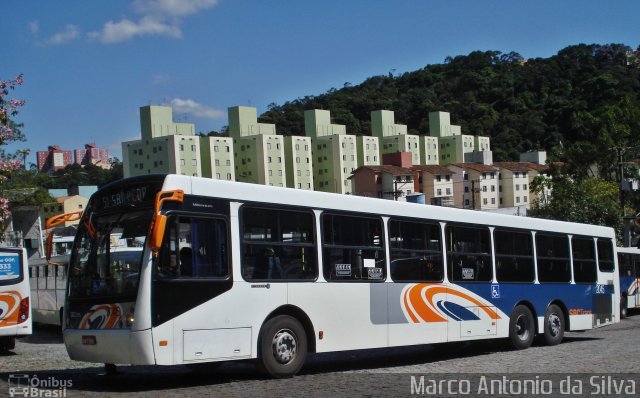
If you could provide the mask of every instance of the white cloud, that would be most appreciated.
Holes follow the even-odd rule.
[[[210,8],[218,4],[218,0],[135,0],[133,6],[135,10],[145,15],[154,15],[161,18],[179,18],[194,14],[204,9]]]
[[[46,45],[58,45],[67,43],[74,40],[78,38],[80,33],[77,27],[72,24],[68,24],[63,31],[54,34],[50,37],[43,43]]]
[[[108,44],[122,42],[138,36],[166,36],[176,38],[180,38],[182,33],[179,27],[160,21],[152,17],[143,17],[139,22],[134,22],[125,18],[118,22],[109,21],[104,24],[102,31],[98,32],[91,32],[89,36],[102,42]]]
[[[109,21],[104,24],[101,31],[90,32],[88,36],[106,44],[118,43],[142,36],[162,36],[176,38],[182,38],[181,24],[184,17],[194,14],[200,11],[217,5],[218,0],[135,0],[133,4],[134,10],[143,15],[138,22],[125,18],[117,22]]]
[[[193,100],[189,99],[173,98],[168,105],[172,107],[174,114],[184,113],[185,114],[190,114],[197,117],[212,119],[220,119],[227,116],[224,111],[203,105]]]

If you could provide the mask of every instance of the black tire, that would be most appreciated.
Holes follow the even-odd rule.
[[[626,296],[622,296],[620,302],[620,318],[623,319],[627,317],[628,315],[628,300]]]
[[[303,327],[298,320],[290,316],[285,315],[281,315],[268,320],[262,327],[258,344],[258,354],[257,367],[263,373],[275,378],[285,378],[290,377],[298,373],[305,361],[307,352],[307,339],[305,331]]]
[[[509,328],[509,336],[512,346],[516,349],[525,349],[531,346],[535,336],[535,325],[533,316],[529,308],[523,305],[518,305],[514,310],[510,319]]]
[[[544,341],[547,345],[551,346],[559,344],[562,340],[566,329],[564,314],[562,310],[559,306],[552,304],[547,308],[544,319]]]

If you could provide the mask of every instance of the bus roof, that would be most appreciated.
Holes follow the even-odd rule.
[[[579,235],[588,235],[615,238],[614,230],[608,227],[577,223],[493,213],[480,211],[394,201],[375,198],[270,186],[197,177],[169,174],[165,178],[162,190],[182,189],[187,194],[250,202],[257,202],[287,205],[304,206],[327,210],[342,210],[393,216],[422,218],[447,222],[464,222],[498,227],[521,228],[544,231],[549,231]],[[145,181],[139,177],[135,177],[139,182]],[[131,180],[121,180],[124,184]]]

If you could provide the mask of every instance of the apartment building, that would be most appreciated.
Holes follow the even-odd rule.
[[[415,185],[415,191],[425,194],[425,203],[428,204],[442,206],[453,206],[454,202],[453,198],[454,188],[453,172],[444,166],[434,165],[417,165],[410,168],[416,172]]]
[[[496,162],[492,164],[499,169],[498,179],[499,181],[499,201],[500,207],[515,207],[522,206],[527,209],[530,209],[530,182],[529,173],[532,168],[525,163],[515,162]]]
[[[312,161],[314,190],[346,194],[352,194],[352,182],[350,178],[351,174],[358,166],[356,142],[356,136],[346,134],[346,126],[331,123],[330,111],[314,109],[304,112],[306,135],[311,138],[312,146]]]
[[[399,201],[406,201],[406,196],[414,193],[414,172],[410,169],[402,167],[389,165],[382,165],[380,166],[361,166],[355,170],[351,178],[353,181],[355,195],[381,198]]]
[[[448,165],[447,169],[452,170],[454,207],[479,210],[494,210],[499,208],[499,190],[498,177],[499,169],[493,166],[475,163],[457,163]]]

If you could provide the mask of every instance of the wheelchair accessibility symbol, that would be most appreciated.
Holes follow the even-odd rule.
[[[499,285],[491,285],[491,297],[494,299],[500,298],[500,294]]]

